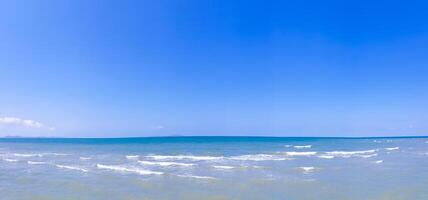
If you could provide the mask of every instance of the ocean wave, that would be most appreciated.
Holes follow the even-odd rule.
[[[366,154],[368,154],[374,155],[373,153],[377,151],[375,150],[365,150],[363,151],[336,151],[326,152],[326,155],[338,157],[348,158],[354,156],[360,156],[358,157],[366,156],[372,156]]]
[[[72,154],[58,153],[41,153],[43,154],[39,154],[42,156],[47,155],[62,156],[68,156]]]
[[[304,145],[300,146],[297,145],[293,147],[297,149],[311,148],[313,146],[311,145]]]
[[[45,162],[29,161],[27,161],[27,164],[34,165],[46,164],[45,163]]]
[[[331,159],[335,158],[335,156],[329,155],[320,155],[317,157],[327,159]]]
[[[13,159],[4,158],[3,160],[7,162],[16,162],[19,160]]]
[[[383,163],[383,160],[378,160],[373,163],[379,164]]]
[[[101,169],[105,169],[110,170],[124,172],[132,173],[136,173],[142,175],[162,175],[163,173],[164,172],[153,171],[136,168],[132,168],[120,166],[114,165],[108,165],[96,164],[97,168]]]
[[[219,160],[225,158],[223,157],[205,156],[199,156],[181,155],[172,156],[166,155],[150,155],[144,157],[156,160],[187,160],[202,161]]]
[[[379,154],[374,153],[376,154],[361,155],[356,155],[356,157],[368,158],[377,156]]]
[[[80,160],[90,160],[92,158],[90,157],[79,157]]]
[[[126,155],[126,158],[130,160],[134,160],[139,158],[139,155]]]
[[[290,160],[290,158],[284,157],[279,155],[265,154],[250,154],[248,155],[233,156],[228,158],[232,160],[249,161],[275,161]]]
[[[189,178],[203,179],[216,180],[217,180],[217,178],[208,176],[203,176],[187,175],[177,175],[178,177]]]
[[[65,169],[74,170],[85,172],[88,172],[88,170],[78,167],[74,166],[60,165],[55,165],[56,167]]]
[[[212,166],[213,168],[217,169],[228,170],[233,169],[236,167],[230,166],[225,166],[215,165],[217,166]]]
[[[304,173],[310,173],[314,172],[316,168],[311,166],[312,167],[298,167],[297,169],[303,172]]]
[[[288,156],[312,156],[317,154],[317,152],[286,152],[284,153]]]
[[[384,149],[390,151],[395,150],[399,150],[399,147],[392,147],[390,148],[386,148]]]
[[[284,145],[284,147],[288,147],[286,148],[292,147],[292,145]]]
[[[193,166],[196,164],[186,163],[170,162],[159,162],[143,161],[138,161],[138,163],[145,165],[150,165],[167,166],[177,166],[188,167]]]
[[[41,157],[44,155],[40,154],[26,154],[16,153],[11,154],[16,157]]]

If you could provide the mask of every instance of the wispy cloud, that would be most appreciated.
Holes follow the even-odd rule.
[[[32,120],[28,119],[23,119],[15,117],[0,117],[0,125],[5,125],[18,126],[30,128],[35,129],[44,129],[53,130],[56,128],[47,126],[37,121]]]

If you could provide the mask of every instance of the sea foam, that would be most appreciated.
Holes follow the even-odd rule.
[[[314,172],[316,168],[314,167],[298,167],[298,169],[304,173],[310,173]]]
[[[150,165],[167,166],[175,166],[188,167],[193,166],[196,164],[186,163],[170,162],[159,162],[143,161],[138,161],[138,163],[145,165]]]
[[[46,155],[61,156],[68,156],[72,154],[58,153],[43,153],[39,155],[43,156]]]
[[[377,156],[379,154],[374,153],[376,154],[359,155],[356,155],[357,157],[368,158]]]
[[[126,158],[132,160],[138,159],[139,157],[139,155],[127,155]]]
[[[347,158],[354,156],[363,157],[368,156],[370,157],[375,156],[374,152],[376,152],[376,150],[366,150],[362,151],[336,151],[326,152],[327,155],[331,156]],[[371,154],[372,155],[367,155],[367,154]]]
[[[166,155],[150,155],[144,157],[156,160],[189,160],[200,161],[217,160],[223,159],[224,157],[205,156],[199,156],[181,155],[172,156]]]
[[[177,175],[178,177],[189,178],[203,179],[216,180],[218,179],[214,177],[205,176],[202,176],[188,175]]]
[[[317,154],[317,152],[286,152],[284,153],[288,156],[312,156]]]
[[[55,165],[56,167],[65,169],[74,170],[85,172],[88,172],[88,170],[78,167],[74,166],[60,165]]]
[[[36,165],[47,164],[44,162],[30,161],[29,161],[27,161],[27,164],[34,165]]]
[[[227,170],[233,169],[236,167],[230,166],[222,166],[216,165],[218,166],[214,166],[212,167],[216,169]]]
[[[12,154],[13,156],[20,157],[41,157],[44,155],[40,154],[27,154],[16,153]]]
[[[284,157],[284,156],[268,154],[250,154],[248,155],[233,156],[228,158],[232,160],[249,161],[277,161],[290,160],[290,158]]]
[[[162,175],[163,173],[164,172],[160,172],[147,170],[136,168],[125,167],[121,166],[113,165],[108,165],[96,164],[97,168],[101,169],[105,169],[110,170],[124,172],[132,173],[136,173],[142,175]]]
[[[13,159],[4,158],[3,160],[7,162],[16,162],[19,160]]]
[[[327,159],[331,159],[335,158],[335,156],[329,155],[321,155],[317,157]]]
[[[297,149],[311,148],[313,146],[311,145],[304,145],[300,146],[297,145],[293,147]]]

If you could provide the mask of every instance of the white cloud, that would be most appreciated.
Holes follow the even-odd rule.
[[[20,126],[23,127],[24,127],[36,129],[44,129],[53,130],[56,128],[46,126],[43,124],[39,122],[33,120],[17,118],[18,117],[0,117],[0,125]]]

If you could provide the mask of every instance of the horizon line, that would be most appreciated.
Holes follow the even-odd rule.
[[[388,138],[428,138],[428,135],[411,135],[389,136],[279,136],[247,135],[167,135],[163,136],[140,136],[118,137],[66,137],[44,136],[4,136],[0,137],[0,139],[131,139],[154,138],[196,138],[194,137],[201,138],[207,138],[211,137],[220,138],[306,138],[311,139],[309,138],[318,139],[374,139],[379,138],[377,139]]]

